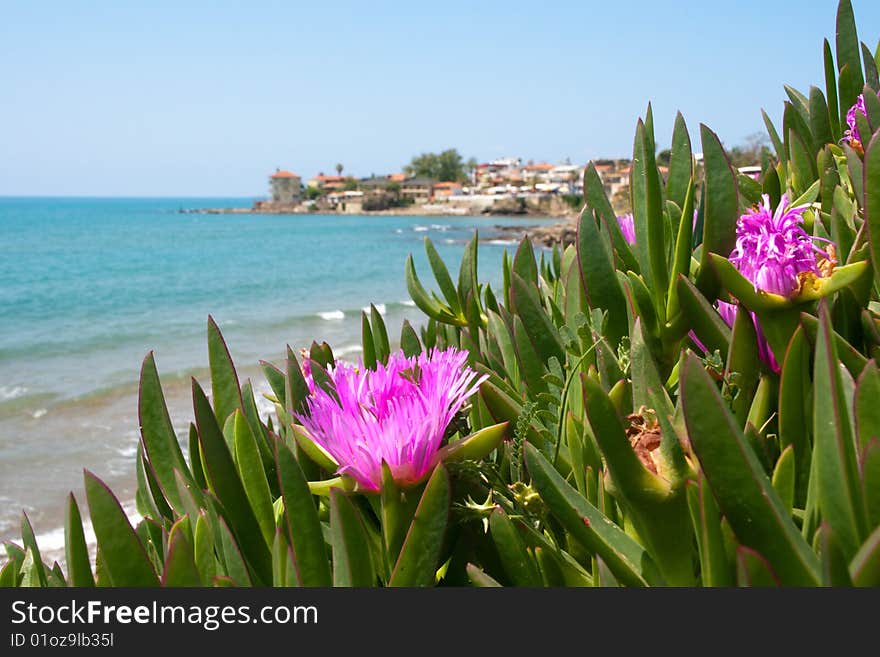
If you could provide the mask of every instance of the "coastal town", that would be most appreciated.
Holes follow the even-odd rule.
[[[520,158],[510,157],[472,164],[455,180],[446,180],[400,172],[359,178],[343,175],[339,164],[335,174],[319,173],[305,180],[297,173],[279,168],[269,176],[269,199],[256,201],[250,211],[270,213],[339,213],[344,214],[389,213],[469,215],[480,214],[532,214],[546,216],[571,216],[579,210],[582,196],[585,165],[577,165],[567,161],[559,163],[524,161]],[[593,160],[609,199],[623,210],[628,204],[631,160],[619,158]]]

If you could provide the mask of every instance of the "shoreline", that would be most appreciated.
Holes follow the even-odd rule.
[[[333,215],[368,216],[465,216],[469,217],[492,216],[532,217],[539,218],[569,218],[577,216],[578,211],[558,196],[529,197],[525,196],[475,196],[459,196],[448,200],[372,210],[363,210],[358,203],[355,211],[347,211],[326,206],[280,203],[260,200],[250,207],[210,207],[180,208],[179,213],[192,214]]]

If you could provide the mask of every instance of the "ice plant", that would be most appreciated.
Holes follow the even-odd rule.
[[[868,115],[865,103],[864,95],[860,93],[856,102],[847,112],[846,118],[847,128],[844,132],[844,141],[848,142],[852,147],[858,150],[863,149],[862,139],[858,127],[856,117],[857,113],[861,113],[863,117]]]
[[[336,395],[318,387],[308,399],[308,413],[296,416],[315,442],[332,456],[339,465],[338,473],[353,478],[363,490],[380,490],[383,462],[387,463],[395,481],[402,485],[414,484],[429,474],[449,425],[468,399],[485,379],[466,366],[468,351],[450,348],[442,351],[435,350],[408,358],[401,352],[391,355],[385,365],[378,363],[375,371],[338,361],[327,371]]]
[[[790,298],[800,290],[806,277],[827,274],[827,267],[820,268],[820,260],[828,260],[832,257],[816,245],[813,238],[803,228],[803,213],[807,206],[790,207],[788,194],[783,194],[775,211],[770,208],[769,196],[764,194],[762,204],[748,211],[739,218],[736,229],[736,245],[729,257],[730,261],[743,276],[753,283],[755,291],[762,291]],[[764,336],[757,318],[752,314],[758,338],[759,356],[775,371],[779,371],[779,366]],[[737,306],[719,300],[718,305],[719,312],[728,324],[732,326],[737,310]]]
[[[635,244],[636,240],[634,221],[634,217],[632,213],[628,213],[621,215],[617,215],[616,219],[626,242],[631,245]]]

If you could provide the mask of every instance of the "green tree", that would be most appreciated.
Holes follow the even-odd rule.
[[[448,149],[440,153],[423,153],[414,157],[408,165],[404,166],[404,171],[411,176],[432,178],[437,181],[454,181],[463,182],[467,180],[467,165],[456,149]]]

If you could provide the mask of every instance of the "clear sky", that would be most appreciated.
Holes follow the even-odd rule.
[[[434,2],[262,1],[0,1],[0,195],[265,196],[267,175],[279,167],[291,169],[306,178],[342,163],[346,173],[359,176],[398,171],[415,153],[452,148],[481,160],[510,155],[537,160],[584,162],[597,156],[630,156],[635,122],[652,100],[659,148],[668,144],[676,109],[683,112],[693,138],[705,122],[731,147],[762,128],[761,107],[776,120],[781,116],[785,82],[806,92],[811,84],[823,86],[821,38],[833,40],[836,2],[804,0],[536,2],[480,0]],[[874,48],[880,35],[880,1],[853,0],[861,39]]]

